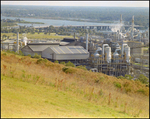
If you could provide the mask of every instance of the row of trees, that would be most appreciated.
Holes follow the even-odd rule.
[[[39,33],[37,34],[42,33],[51,35],[49,34],[51,33],[55,33],[59,35],[71,35],[75,32],[80,34],[82,37],[87,31],[85,29],[81,28],[65,27],[61,26],[63,27],[58,27],[56,28],[52,26],[50,26],[46,28],[37,28],[31,27],[19,26],[19,28],[10,28],[12,29],[6,28],[1,28],[1,33],[16,33],[18,32],[22,34],[23,33],[30,33],[32,34]],[[88,33],[93,34],[95,34],[95,31],[93,31],[89,29],[88,32]]]

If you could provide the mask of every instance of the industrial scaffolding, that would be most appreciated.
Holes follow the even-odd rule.
[[[116,76],[125,76],[125,74],[130,74],[130,71],[131,63],[126,62],[126,55],[123,56],[125,57],[121,57],[121,55],[117,58],[111,57],[111,62],[109,63],[106,61],[107,57],[105,53],[104,58],[103,58],[101,54],[98,58],[94,57],[93,53],[89,59],[90,67],[97,68],[98,72],[101,72],[108,75],[114,76],[118,77]],[[131,57],[130,58],[131,60]]]

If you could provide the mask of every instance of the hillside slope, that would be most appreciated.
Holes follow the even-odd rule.
[[[69,68],[67,73],[63,72],[62,68],[66,66],[60,64],[49,62],[51,61],[33,59],[27,56],[20,56],[5,52],[1,52],[1,111],[2,117],[149,117],[149,88],[137,81],[132,81],[125,79],[119,79],[100,73],[95,73],[75,68]]]

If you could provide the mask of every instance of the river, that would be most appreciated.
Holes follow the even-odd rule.
[[[12,19],[12,20],[16,19],[20,18],[18,19],[24,20],[30,22],[41,22],[45,24],[33,24],[33,28],[35,26],[40,26],[38,27],[43,26],[51,26],[49,25],[56,26],[63,26],[78,25],[84,26],[93,25],[113,25],[117,23],[102,23],[88,22],[73,21],[65,20],[60,20],[46,19],[41,19],[31,18],[27,18],[13,17],[9,17],[1,16],[1,20],[4,19]],[[22,23],[18,23],[18,25],[23,26],[32,26],[32,24]]]

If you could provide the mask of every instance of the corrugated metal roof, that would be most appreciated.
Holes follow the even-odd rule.
[[[49,42],[44,43],[46,42],[42,43],[44,42],[41,42],[37,43],[27,43],[27,45],[59,45],[61,43],[57,42],[51,42],[53,43]]]
[[[27,45],[34,51],[42,51],[49,47],[54,46],[52,45]]]
[[[81,46],[60,46],[56,47],[58,46],[52,47],[54,46],[50,47],[56,54],[88,54],[88,51]]]

